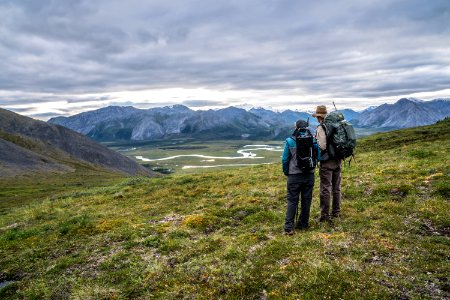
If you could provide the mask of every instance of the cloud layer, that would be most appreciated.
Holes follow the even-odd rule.
[[[277,106],[280,97],[294,95],[300,102],[329,97],[344,99],[374,99],[445,90],[450,87],[450,2],[446,0],[390,0],[366,1],[352,0],[322,1],[276,0],[217,1],[199,0],[167,1],[109,1],[0,0],[0,106],[10,106],[63,101],[100,103],[108,103],[109,94],[127,91],[177,89],[193,90],[201,88],[217,91],[251,91],[256,95],[266,95],[272,99],[260,99],[267,105]],[[207,99],[200,95],[180,95],[187,99],[146,99],[146,101],[189,103],[195,107],[206,105],[225,105],[233,102],[228,99]],[[109,99],[126,102],[131,99]],[[89,94],[97,95],[87,100]]]

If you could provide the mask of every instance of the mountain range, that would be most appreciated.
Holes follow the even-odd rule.
[[[196,111],[182,105],[169,106],[149,109],[138,109],[130,106],[126,107],[111,106],[78,114],[70,117],[58,117],[50,119],[49,123],[61,125],[76,131],[99,141],[128,140],[150,140],[172,138],[189,137],[203,139],[233,139],[237,138],[258,139],[276,139],[285,137],[292,131],[294,122],[299,119],[309,119],[312,126],[317,125],[316,119],[312,117],[310,113],[289,110],[278,112],[262,108],[253,108],[249,110],[233,107],[216,110]],[[356,127],[371,128],[404,128],[431,124],[450,116],[450,99],[437,99],[430,101],[424,101],[412,98],[403,98],[392,104],[385,104],[359,112],[349,109],[341,110],[347,120],[351,121]]]
[[[65,127],[29,118],[0,108],[0,178],[28,174],[54,173],[60,174],[74,171],[78,168],[118,173],[125,175],[144,175],[153,176],[153,172],[143,167],[134,161],[102,145],[83,135]]]
[[[394,104],[385,104],[369,110],[364,111],[356,118],[355,125],[362,127],[383,128],[404,128],[428,125],[436,122],[450,116],[450,99],[436,99],[432,101],[424,101],[412,98],[402,98]]]

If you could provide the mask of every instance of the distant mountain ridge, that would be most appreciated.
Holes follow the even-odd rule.
[[[436,99],[432,101],[422,101],[418,99],[410,98],[403,98],[392,104],[384,104],[371,110],[362,112],[358,117],[355,125],[363,127],[372,127],[383,128],[387,127],[396,128],[404,128],[428,125],[436,122],[450,116],[450,99]]]
[[[262,108],[252,108],[248,110],[234,107],[230,107],[217,110],[195,111],[183,105],[175,105],[148,109],[139,109],[132,107],[123,107],[111,106],[68,117],[60,117],[52,118],[47,122],[61,125],[100,141],[127,140],[150,140],[171,138],[188,137],[204,139],[238,139],[242,138],[255,139],[273,139],[282,138],[291,133],[295,121],[299,119],[309,119],[311,127],[317,125],[317,120],[309,113],[289,110],[278,112]],[[376,107],[371,107],[361,112],[357,112],[350,109],[342,109],[344,116],[356,126],[372,128],[403,128],[431,124],[450,115],[450,99],[437,99],[430,101],[424,101],[413,98],[402,98],[394,104],[386,104]]]
[[[216,139],[221,138],[239,138],[249,136],[276,136],[280,130],[270,122],[264,120],[257,115],[240,108],[230,107],[218,110],[195,111],[181,105],[177,105],[169,107],[155,108],[145,110],[140,110],[133,107],[107,107],[69,117],[59,117],[51,119],[47,122],[65,126],[99,141],[120,140],[147,140],[177,137],[191,137]]]
[[[154,175],[153,172],[143,167],[136,162],[116,152],[111,150],[79,133],[65,127],[36,120],[0,108],[0,178],[38,172],[64,173],[74,171],[79,165],[86,168],[102,170],[129,175]]]

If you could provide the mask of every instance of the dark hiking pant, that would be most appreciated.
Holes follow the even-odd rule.
[[[320,179],[320,200],[321,216],[321,220],[325,220],[330,218],[330,192],[332,195],[332,216],[339,216],[340,212],[340,202],[341,194],[340,190],[341,182],[341,161],[332,159],[326,161],[320,162],[320,167],[319,171]]]
[[[287,210],[286,214],[284,230],[286,231],[290,231],[294,229],[294,221],[299,201],[299,197],[301,194],[301,204],[300,217],[296,227],[303,229],[307,228],[309,219],[311,202],[312,202],[312,194],[314,183],[314,173],[309,173],[307,174],[299,174],[289,175],[287,179]]]

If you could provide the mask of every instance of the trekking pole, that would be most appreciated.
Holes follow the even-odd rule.
[[[338,110],[335,104],[334,99],[332,102],[336,112],[337,110],[338,112]]]

